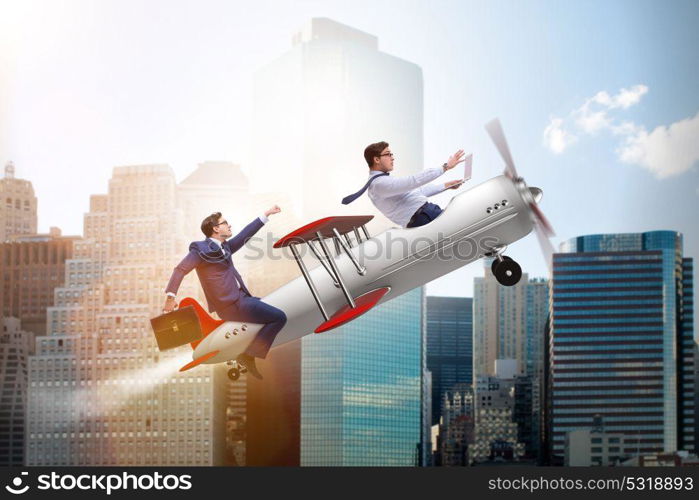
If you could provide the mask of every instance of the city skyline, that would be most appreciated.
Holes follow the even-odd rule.
[[[118,317],[122,317],[125,329],[132,328],[140,321],[136,316],[143,316],[141,309],[156,308],[159,303],[150,299],[152,293],[153,297],[161,295],[157,290],[151,290],[140,298],[146,298],[148,303],[141,306],[138,291],[129,286],[129,277],[134,275],[135,270],[145,264],[144,253],[140,247],[128,244],[134,239],[123,238],[126,226],[134,230],[134,215],[143,209],[154,210],[156,214],[163,210],[163,215],[174,206],[178,210],[182,210],[173,205],[173,200],[177,199],[179,203],[187,203],[186,197],[198,196],[193,189],[196,185],[203,193],[207,189],[200,184],[184,183],[176,186],[176,190],[181,195],[175,196],[171,193],[165,198],[168,202],[163,202],[162,193],[157,195],[165,186],[161,186],[148,196],[140,198],[135,194],[136,178],[140,175],[161,176],[168,179],[167,186],[171,186],[172,178],[170,169],[162,164],[153,166],[123,167],[114,170],[114,177],[110,182],[109,195],[94,195],[90,197],[92,210],[85,217],[86,239],[75,241],[76,253],[74,257],[66,261],[66,276],[69,280],[65,286],[56,287],[54,293],[57,299],[56,304],[48,309],[50,332],[49,336],[39,338],[37,344],[38,355],[30,361],[31,382],[39,384],[50,382],[50,370],[71,370],[68,364],[54,363],[52,367],[49,360],[64,352],[84,352],[86,346],[92,342],[90,333],[97,328],[102,335],[104,346],[99,349],[101,353],[97,358],[102,360],[102,372],[106,375],[115,375],[119,379],[126,376],[128,381],[128,374],[123,372],[115,372],[115,368],[109,368],[109,359],[121,350],[127,349],[120,354],[126,354],[131,344],[127,343],[113,352],[103,351],[105,347],[110,350],[109,344],[119,337],[119,324]],[[602,250],[618,251],[639,246],[643,241],[643,248],[662,244],[669,263],[680,257],[682,264],[682,270],[679,274],[685,282],[684,286],[687,296],[691,297],[692,267],[691,260],[681,258],[681,236],[671,230],[645,235],[625,234],[617,235],[579,236],[568,241],[564,246],[566,253],[576,249],[587,251],[598,257],[594,252]],[[377,329],[376,325],[365,329],[363,325],[373,322],[372,318],[381,316],[377,310],[374,315],[353,323],[352,328],[346,327],[349,336],[337,335],[331,340],[336,343],[338,341],[350,347],[352,362],[356,364],[353,378],[342,380],[340,385],[345,384],[354,392],[358,386],[348,383],[367,376],[365,375],[379,364],[375,361],[379,358],[369,358],[361,361],[358,355],[360,351],[357,346],[375,338],[377,342],[385,342],[385,339],[378,335],[378,331],[385,333],[386,329]],[[94,300],[82,301],[74,296],[74,291],[85,296],[85,287],[93,287],[95,282],[100,283],[103,278],[105,282],[99,285],[105,298],[117,303],[97,305],[106,311],[99,314],[97,323],[91,322],[89,317],[97,312],[88,310],[95,307]],[[30,460],[35,464],[38,443],[42,437],[38,435],[36,421],[37,415],[47,415],[47,410],[37,406],[37,399],[35,395],[29,408],[30,424],[35,432],[29,443],[32,454]],[[85,446],[90,440],[89,432],[75,430],[76,437],[81,432],[87,433],[87,438],[80,447],[69,453],[80,453],[77,455],[67,455],[83,462],[89,454],[90,445]],[[483,441],[483,434],[479,429],[495,424],[498,417],[491,422],[491,416],[484,419],[475,419],[474,435],[477,441]],[[682,324],[687,333],[685,337],[691,336],[691,318],[692,306],[691,301],[683,306]],[[80,411],[88,393],[81,389],[75,394],[71,394],[67,400]],[[494,309],[502,310],[502,314],[508,315],[517,311],[522,306],[514,306],[514,301],[503,301],[504,306],[494,306]],[[266,290],[274,287],[274,283],[265,283],[262,262],[255,267],[248,270],[260,276],[262,286]],[[509,442],[516,427],[505,426],[502,452],[506,454],[509,447],[504,441]],[[528,397],[530,408],[524,407],[524,414],[531,413],[532,417],[538,416],[534,399],[535,395],[532,391]],[[268,202],[267,195],[251,195],[256,204],[250,208],[253,212]],[[397,300],[391,307],[405,322],[406,316],[403,311],[406,304],[400,306],[401,300]],[[174,369],[175,365],[166,360],[167,356],[162,356],[160,362],[161,366],[157,367],[157,371]],[[102,407],[98,406],[98,418],[106,417],[109,421],[109,412],[114,410],[109,405]],[[121,460],[145,460],[141,455],[123,453],[116,456]],[[221,164],[216,166],[202,165],[202,169],[214,168],[219,172],[230,171],[230,165]],[[548,302],[544,294],[531,294],[531,301],[536,304]],[[395,387],[400,394],[407,389],[411,394],[419,392],[409,384],[401,388],[402,382]],[[476,456],[481,460],[487,459],[487,448],[482,442]],[[46,450],[59,460],[64,460],[65,452],[57,451],[57,447],[53,446],[51,451]],[[405,300],[414,303],[404,309],[414,311],[415,299],[407,296],[420,292],[418,289],[404,296]],[[367,426],[371,419],[364,421],[357,412],[354,425]],[[35,243],[36,237],[32,235],[25,235],[22,244],[26,245]],[[167,255],[171,251],[172,241],[157,251]],[[525,279],[522,286],[538,286],[546,284],[536,281],[530,282]],[[63,417],[60,404],[54,411],[59,423]],[[392,390],[389,384],[379,386],[379,392]],[[455,428],[446,432],[471,432],[464,428]],[[339,353],[344,349],[330,348],[322,351]],[[126,276],[115,280],[116,272],[125,272]],[[525,360],[529,360],[530,350],[523,347],[519,351],[527,352]],[[171,238],[181,240],[182,236],[173,231]],[[575,272],[575,276],[585,282],[583,273]],[[510,369],[513,374],[517,370],[513,359]],[[284,225],[290,224],[295,225],[295,220],[282,221]],[[141,199],[141,207],[134,204],[133,199]],[[569,254],[560,253],[555,256],[559,260]],[[98,241],[103,241],[108,247],[94,245]],[[146,221],[153,217],[152,212],[144,215]],[[276,262],[276,266],[284,264],[288,267],[289,261]],[[125,266],[121,264],[108,264],[122,261],[131,263]],[[324,415],[316,413],[315,417],[321,422]],[[223,201],[227,195],[222,190],[219,195]],[[75,333],[80,331],[83,337],[71,335],[71,331]],[[369,397],[368,403],[376,403],[377,399]],[[368,402],[361,398],[359,407]],[[331,383],[333,378],[327,378],[323,383]],[[514,292],[515,288],[508,288],[504,292]],[[517,413],[517,396],[513,402]],[[90,314],[84,314],[77,309],[84,309]],[[148,190],[147,184],[138,188]],[[236,186],[231,184],[229,188],[235,191]],[[318,337],[312,340],[317,343],[322,337]],[[137,407],[130,407],[129,411],[137,410]],[[674,271],[674,266],[664,266]],[[96,267],[90,262],[101,263]],[[113,232],[109,232],[110,227],[116,228]],[[414,369],[419,369],[419,365],[415,363]],[[361,389],[362,396],[366,396],[365,391]],[[57,401],[62,402],[61,397],[56,397]],[[55,390],[58,394],[67,392]],[[106,264],[103,272],[99,269]],[[110,279],[110,269],[114,277]],[[372,391],[374,387],[369,383],[369,387]],[[328,356],[320,356],[319,359],[324,359]],[[417,359],[413,352],[410,356]],[[512,353],[502,352],[506,356]],[[35,375],[41,373],[38,380]],[[532,307],[528,300],[527,307]],[[533,360],[536,365],[537,355]],[[41,240],[46,241],[45,234]],[[136,368],[132,363],[130,369]],[[358,455],[355,449],[355,460]],[[364,379],[361,384],[367,384]],[[95,370],[100,371],[99,365]],[[114,214],[121,214],[117,218]],[[521,443],[526,442],[518,438]],[[524,449],[516,448],[520,450],[516,455]],[[74,307],[80,303],[79,308]],[[555,328],[552,333],[556,335]],[[368,361],[367,366],[362,365]],[[496,449],[491,447],[491,452]],[[245,194],[239,191],[239,195]],[[393,320],[387,320],[392,324]],[[512,378],[509,374],[506,378]],[[47,434],[43,434],[44,440]],[[128,310],[136,307],[133,311]],[[133,301],[131,306],[127,305]]]

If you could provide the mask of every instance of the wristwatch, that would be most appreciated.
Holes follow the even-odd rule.
[[[444,172],[448,171],[447,170],[448,165],[446,161],[442,166]]]

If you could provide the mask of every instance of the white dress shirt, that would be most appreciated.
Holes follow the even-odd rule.
[[[428,185],[428,183],[436,179],[444,173],[443,166],[427,169],[419,173],[403,177],[383,176],[373,181],[368,190],[369,197],[378,210],[393,222],[405,228],[412,217],[421,206],[428,201],[427,198],[441,192],[445,189],[443,184]],[[370,177],[381,174],[381,171],[370,171]]]

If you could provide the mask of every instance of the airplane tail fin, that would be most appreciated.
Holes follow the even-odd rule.
[[[219,326],[225,322],[222,320],[217,320],[210,316],[204,309],[194,298],[186,297],[180,302],[179,307],[192,306],[194,309],[198,318],[203,335],[202,339],[190,343],[192,349],[195,349],[197,346],[205,337]]]

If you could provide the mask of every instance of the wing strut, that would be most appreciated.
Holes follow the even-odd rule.
[[[293,245],[289,245],[292,252],[308,285],[314,299],[321,313],[326,321],[330,319],[321,301],[317,290],[313,282],[303,261],[296,248],[296,245],[291,244]]]
[[[366,268],[360,264],[351,250],[353,245],[349,233],[354,233],[357,247],[362,243],[362,238],[358,228],[360,227],[367,240],[371,238],[365,226],[374,216],[337,216],[318,220],[302,227],[286,235],[274,244],[275,248],[289,246],[316,303],[321,313],[327,322],[330,318],[322,303],[319,293],[296,246],[301,243],[306,243],[331,278],[335,286],[341,289],[350,310],[356,309],[357,305],[341,275],[325,239],[332,238],[337,255],[344,251],[359,274],[363,277],[366,273]],[[350,313],[344,313],[348,318],[361,313],[357,310]],[[320,244],[322,255],[315,246],[315,240]],[[360,305],[365,308],[366,297]]]
[[[332,279],[335,287],[339,287],[339,284],[336,278],[328,264],[326,263],[326,259],[322,256],[320,254],[312,241],[307,241],[307,245],[311,250],[314,255],[320,262],[323,266]],[[295,245],[291,245],[292,247]]]
[[[339,242],[340,245],[353,264],[357,270],[358,274],[364,276],[366,273],[366,268],[360,265],[351,251],[349,246],[343,241],[339,233],[336,228],[332,228],[335,235],[335,241]],[[348,238],[346,233],[345,236],[347,239],[347,243],[350,243],[349,236]]]
[[[333,258],[332,257],[320,231],[315,234],[317,234],[320,245],[323,251],[339,285],[347,301],[351,308],[355,308],[356,306],[354,301],[346,285],[342,279],[338,269]]]

